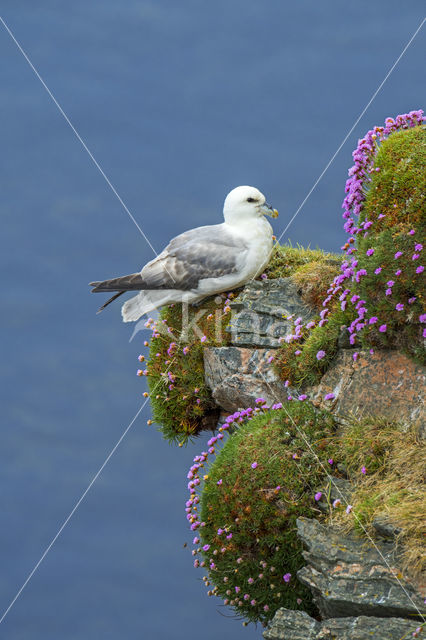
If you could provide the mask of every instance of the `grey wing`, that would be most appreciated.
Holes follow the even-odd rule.
[[[195,228],[175,237],[159,256],[147,264],[141,271],[141,277],[149,289],[172,289],[187,290],[196,289],[200,280],[208,278],[217,278],[237,271],[237,261],[241,254],[247,247],[244,241],[230,233],[223,224]]]

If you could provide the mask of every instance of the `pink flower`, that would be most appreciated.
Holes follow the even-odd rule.
[[[257,462],[253,462],[251,465],[252,470],[253,469],[256,469],[257,465],[258,466]]]
[[[374,273],[377,275],[382,271],[382,267],[379,267],[375,269]]]
[[[398,259],[399,257],[403,255],[401,251],[397,251],[394,256],[394,259]]]
[[[404,304],[400,303],[398,303],[397,305],[396,303],[395,309],[399,311],[402,311],[404,308]]]
[[[365,475],[367,473],[366,468],[365,466],[362,466],[361,471],[361,473]]]
[[[416,268],[416,273],[419,274],[423,272],[424,270],[424,266],[420,265]]]
[[[324,396],[324,400],[331,400],[335,398],[335,394],[333,393],[329,393]]]
[[[346,513],[348,514],[353,510],[353,506],[352,505],[348,505],[346,509]]]
[[[366,253],[367,256],[370,256],[374,254],[374,249],[371,248],[367,250]]]
[[[321,350],[319,350],[316,355],[317,360],[320,360],[325,357],[326,354],[325,351]]]
[[[315,501],[317,501],[317,502],[321,499],[322,495],[322,492],[317,492],[314,496]]]
[[[387,331],[387,326],[388,325],[384,324],[379,327],[379,332],[383,333]]]
[[[287,573],[283,575],[283,580],[287,583],[289,583],[291,578],[291,573]]]
[[[203,343],[207,340],[207,336],[203,335],[201,338],[201,342]]]

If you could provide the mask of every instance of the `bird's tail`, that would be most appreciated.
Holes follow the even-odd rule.
[[[128,322],[137,321],[142,316],[167,303],[173,302],[173,293],[177,293],[169,290],[150,291],[142,291],[138,294],[125,302],[122,307],[122,317],[124,322]]]
[[[100,292],[117,291],[121,292],[133,290],[139,290],[147,288],[147,283],[142,278],[140,272],[132,274],[102,281],[91,282],[90,286],[94,287],[91,292]]]

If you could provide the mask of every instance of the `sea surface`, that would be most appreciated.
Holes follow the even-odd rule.
[[[346,175],[357,139],[385,118],[423,106],[425,27],[418,34],[309,196],[312,188],[423,19],[423,2],[324,2],[159,0],[30,1],[2,0],[0,14],[21,47],[0,23],[0,248],[1,272],[0,591],[0,618],[8,608],[143,403],[144,380],[135,376],[146,333],[129,342],[133,328],[121,322],[118,303],[96,316],[104,297],[89,294],[88,281],[134,272],[161,250],[172,236],[191,227],[219,222],[225,194],[240,183],[258,186],[281,215],[273,224],[279,236],[292,216],[299,211],[282,240],[337,251],[344,242],[341,213]],[[185,517],[186,474],[194,455],[204,448],[205,438],[181,450],[166,444],[154,426],[147,426],[151,408],[146,404],[0,624],[0,637],[9,640],[87,640],[261,638],[261,628],[244,627],[217,601],[208,597],[184,542],[191,542]],[[137,229],[129,214],[137,221],[149,243]]]

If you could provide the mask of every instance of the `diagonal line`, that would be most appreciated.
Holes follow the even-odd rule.
[[[55,97],[28,56],[2,17],[0,15],[0,21],[3,25],[32,70],[40,82],[77,138],[104,179],[124,209],[150,247],[156,256],[159,256],[146,235],[126,205],[109,179],[97,161],[88,147]]]
[[[296,430],[303,439],[322,468],[328,480],[334,487],[345,503],[346,501],[344,495],[336,484],[332,476],[328,472],[328,470],[315,452],[304,431],[300,429],[289,413],[285,408],[284,404],[281,405],[284,411],[289,418]],[[362,522],[354,511],[353,515],[362,529],[365,535],[376,550],[392,574],[392,568],[385,557],[382,553],[377,545],[364,526]],[[422,620],[426,622],[425,618],[415,603],[399,578],[396,574],[395,577],[399,585],[418,613]],[[260,362],[255,373],[258,371],[271,392],[272,396],[279,402],[271,386],[264,376],[263,372],[259,370]]]
[[[56,534],[49,544],[36,564],[15,596],[3,614],[0,619],[1,624],[41,564],[73,516],[88,493],[119,446],[129,431],[154,392],[161,382],[161,378],[153,388],[150,394],[143,403],[113,448],[108,455],[84,492],[76,503]],[[176,359],[176,357],[171,360],[166,372],[169,371]]]
[[[0,618],[0,624],[1,624],[37,570],[71,519],[107,464],[130,429],[142,411],[149,399],[148,397],[141,406],[103,463],[95,475],[86,489],[78,500],[54,537],[46,548],[42,555],[11,602]]]
[[[387,73],[385,77],[376,90],[346,135],[336,151],[331,158],[298,208],[279,237],[276,243],[279,243],[282,237],[288,229],[323,177],[355,128],[380,91],[389,77],[392,73],[407,50],[423,26],[426,18],[424,18],[392,66]]]
[[[148,397],[141,406],[113,448],[110,452],[105,460],[67,517],[54,537],[46,548],[42,555],[11,602],[0,618],[0,624],[1,624],[37,570],[75,513],[109,461],[121,443],[147,403],[149,399]]]

